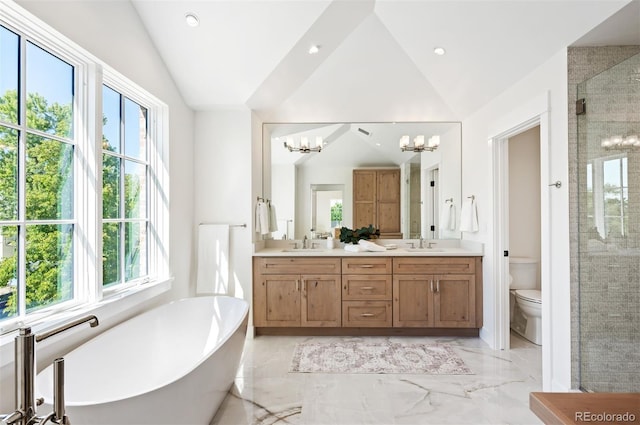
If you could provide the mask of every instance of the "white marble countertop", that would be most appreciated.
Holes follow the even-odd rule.
[[[379,245],[384,246],[390,245],[394,248],[383,251],[365,251],[355,252],[347,251],[343,248],[344,244],[334,241],[335,247],[328,250],[326,240],[313,240],[308,244],[315,248],[294,248],[292,244],[302,245],[300,241],[286,240],[288,241],[273,240],[256,243],[253,256],[280,256],[285,257],[296,256],[319,257],[386,257],[390,256],[399,257],[425,256],[434,257],[467,256],[483,256],[483,247],[480,243],[457,240],[442,240],[428,241],[436,245],[431,248],[419,248],[419,241],[413,240],[379,240],[375,242]],[[427,247],[427,242],[423,245]],[[417,248],[412,248],[412,244]]]

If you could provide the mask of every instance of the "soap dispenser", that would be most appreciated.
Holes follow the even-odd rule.
[[[332,236],[330,234],[327,238],[327,249],[333,249],[334,247],[334,240]]]

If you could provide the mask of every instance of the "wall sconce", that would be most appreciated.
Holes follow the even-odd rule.
[[[413,143],[413,147],[409,145],[410,141],[410,137],[407,135],[400,137],[399,146],[402,152],[408,151],[417,152],[429,151],[433,151],[438,148],[440,143],[440,139],[439,135],[435,135],[429,138],[425,146],[425,139],[424,135],[419,135],[414,138]]]
[[[322,137],[319,136],[315,137],[315,146],[311,147],[309,143],[309,138],[305,136],[301,137],[299,145],[296,145],[294,138],[290,136],[286,138],[283,146],[291,152],[309,153],[312,152],[321,152],[323,142]]]
[[[640,140],[637,134],[633,134],[625,137],[618,135],[603,139],[600,146],[606,149],[615,148],[623,148],[640,147]]]

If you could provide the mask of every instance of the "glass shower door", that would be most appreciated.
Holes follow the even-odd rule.
[[[579,361],[580,387],[586,391],[603,392],[640,392],[640,140],[640,53],[578,85],[578,99],[584,99],[586,111],[578,116],[578,153],[579,305],[579,334],[580,346]]]

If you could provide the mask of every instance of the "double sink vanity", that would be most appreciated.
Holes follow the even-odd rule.
[[[382,251],[349,252],[340,247],[333,249],[323,249],[318,241],[318,247],[302,249],[293,248],[284,241],[270,241],[271,245],[258,245],[253,257],[253,320],[256,334],[323,335],[443,335],[476,336],[482,326],[482,245],[461,241],[437,241],[439,246],[431,248],[414,248],[416,241],[386,241],[381,244],[395,248]]]
[[[482,244],[462,240],[458,217],[463,199],[461,188],[461,123],[457,122],[343,122],[263,123],[263,172],[260,196],[277,206],[278,218],[275,232],[257,235],[253,257],[253,323],[257,334],[338,335],[477,335],[482,325]],[[335,249],[328,249],[326,237],[343,226],[355,229],[372,226],[379,231],[378,244],[382,251],[352,252],[336,241]],[[408,138],[415,140],[412,146],[399,142]],[[301,239],[313,238],[302,250]],[[421,247],[419,236],[432,242]],[[315,148],[306,150],[310,141],[315,141]]]

